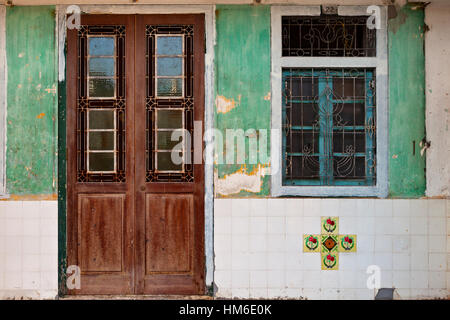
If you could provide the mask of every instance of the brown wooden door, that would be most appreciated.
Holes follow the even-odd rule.
[[[194,135],[194,122],[199,121],[195,126],[203,131],[204,104],[204,15],[84,15],[79,30],[68,30],[67,89],[67,243],[68,264],[81,267],[81,289],[69,290],[69,294],[204,294],[204,174],[202,164],[193,164],[194,154],[193,146],[203,149],[202,143],[181,143]]]

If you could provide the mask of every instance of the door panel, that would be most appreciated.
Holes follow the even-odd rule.
[[[176,194],[172,195],[150,194],[146,194],[146,275],[156,272],[164,272],[187,273],[191,271],[191,263],[192,249],[194,244],[192,235],[193,227],[192,223],[194,210],[192,195],[182,195]]]
[[[79,212],[79,226],[80,230],[78,236],[80,245],[78,255],[80,258],[80,266],[83,271],[88,272],[121,272],[123,268],[123,242],[124,226],[123,222],[124,218],[124,203],[125,195],[88,195],[80,194],[78,203]]]
[[[69,294],[203,294],[205,289],[204,278],[204,180],[203,164],[191,164],[194,152],[193,145],[203,149],[202,143],[178,143],[193,133],[195,121],[204,122],[204,15],[82,15],[81,30],[68,30],[67,42],[67,245],[68,265],[76,265],[81,267],[81,290],[69,290]],[[178,159],[174,163],[172,154],[178,154]],[[178,140],[171,139],[180,132]],[[203,129],[203,124],[195,127]]]

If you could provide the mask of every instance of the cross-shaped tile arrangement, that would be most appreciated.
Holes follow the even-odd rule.
[[[356,252],[356,245],[357,235],[349,234],[339,235],[339,217],[321,217],[321,234],[304,234],[303,241],[303,252],[312,253],[321,253],[321,264],[322,270],[337,270],[339,266],[339,252]]]

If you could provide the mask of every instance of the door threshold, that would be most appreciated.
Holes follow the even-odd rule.
[[[214,298],[210,296],[202,295],[68,295],[57,298],[60,300],[213,300]]]

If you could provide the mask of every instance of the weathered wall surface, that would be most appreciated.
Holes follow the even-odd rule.
[[[427,138],[431,143],[431,147],[427,151],[427,185],[426,196],[443,196],[450,197],[450,84],[449,80],[450,70],[450,3],[440,5],[432,4],[427,7],[425,13],[425,21],[429,28],[425,36],[426,70],[426,124]]]
[[[421,6],[405,6],[398,13],[397,18],[389,20],[389,135],[389,196],[394,197],[419,197],[424,195],[426,182],[425,173],[425,157],[420,154],[419,142],[425,137],[425,91],[424,54],[424,12]]]
[[[269,194],[269,177],[266,172],[270,160],[261,158],[261,153],[270,156],[270,25],[270,6],[216,6],[216,23],[217,43],[215,53],[215,77],[216,81],[215,126],[224,136],[223,143],[217,143],[215,159],[218,163],[215,167],[215,195],[220,196],[263,196]],[[245,136],[246,151],[245,161],[238,164],[220,164],[221,158],[226,162],[228,152],[225,148],[226,136],[226,129],[243,129]],[[260,156],[256,162],[249,158],[249,154],[257,154],[258,148]],[[259,148],[252,144],[259,139]],[[260,143],[267,140],[266,146]],[[255,128],[255,132],[247,131]]]
[[[8,7],[6,15],[6,47],[8,71],[7,94],[7,145],[6,166],[7,178],[6,182],[7,192],[12,195],[52,195],[56,193],[56,152],[57,108],[55,44],[55,10],[53,6],[47,7]]]

